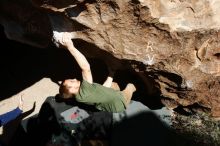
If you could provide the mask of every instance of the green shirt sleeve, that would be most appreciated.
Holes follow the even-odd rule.
[[[76,96],[76,100],[79,102],[81,102],[89,104],[93,104],[97,102],[97,97],[93,96],[94,93],[96,89],[96,85],[95,87],[94,84],[91,84],[84,80],[83,80],[80,87],[79,92]]]

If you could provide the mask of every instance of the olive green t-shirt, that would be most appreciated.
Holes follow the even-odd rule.
[[[125,110],[126,108],[125,104],[125,100],[121,92],[122,91],[118,91],[111,88],[105,87],[99,84],[95,83],[88,83],[87,81],[83,80],[80,87],[79,92],[75,97],[78,102],[81,102],[89,105],[93,105],[98,109],[102,111],[115,112],[121,112]]]

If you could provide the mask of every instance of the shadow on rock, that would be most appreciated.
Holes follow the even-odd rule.
[[[142,112],[130,118],[124,120],[118,124],[113,128],[112,138],[112,142],[111,145],[114,146],[121,146],[123,145],[130,146],[176,146],[178,141],[180,140],[171,129],[163,124],[157,117],[156,115],[151,112]]]

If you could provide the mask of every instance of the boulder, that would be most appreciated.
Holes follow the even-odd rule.
[[[32,0],[28,1],[22,0],[1,0],[0,5],[0,24],[4,26],[5,33],[8,38],[35,46],[44,48],[52,41],[59,47],[58,41],[62,32],[67,32],[71,33],[75,46],[80,49],[83,48],[82,52],[89,56],[100,58],[104,60],[109,66],[117,66],[122,59],[137,72],[154,81],[162,96],[161,100],[166,107],[173,109],[180,106],[186,108],[200,107],[200,109],[208,109],[214,117],[220,117],[220,22],[220,1],[214,0],[185,0],[156,0],[152,1],[146,0],[48,0]]]

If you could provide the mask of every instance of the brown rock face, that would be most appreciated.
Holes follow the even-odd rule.
[[[220,24],[220,2],[217,0],[188,0],[184,1],[174,0],[153,1],[145,0],[80,0],[71,1],[69,0],[50,0],[46,1],[40,0],[33,0],[29,2],[23,0],[15,1],[1,0],[0,5],[0,21],[4,28],[8,38],[43,47],[52,39],[55,43],[60,38],[60,34],[66,31],[72,33],[73,40],[79,43],[87,49],[86,53],[94,57],[103,58],[110,66],[109,58],[103,57],[103,51],[110,53],[118,59],[126,59],[136,71],[145,73],[156,82],[164,98],[162,100],[165,105],[170,108],[175,108],[179,106],[189,107],[196,104],[202,108],[206,108],[210,109],[213,116],[220,116],[220,30],[219,32]],[[97,51],[92,51],[94,47]]]
[[[8,0],[4,0],[0,2],[0,22],[4,27],[5,33],[8,38],[14,40],[21,42],[23,42],[33,46],[40,47],[46,47],[50,41],[51,39],[51,31],[49,19],[46,13],[39,11],[39,9],[35,8],[30,1],[18,0],[14,0],[6,1]]]

